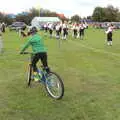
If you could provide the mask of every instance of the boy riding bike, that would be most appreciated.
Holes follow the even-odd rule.
[[[28,41],[24,46],[21,51],[20,54],[23,54],[26,49],[27,49],[31,44],[34,55],[32,61],[32,65],[34,77],[34,80],[37,81],[39,80],[39,75],[37,73],[37,67],[36,65],[39,60],[40,59],[43,65],[43,66],[47,73],[51,72],[50,71],[49,66],[48,68],[47,57],[47,51],[45,47],[42,39],[38,33],[37,34],[37,30],[36,27],[32,27],[29,32],[29,36],[30,34],[31,36]]]

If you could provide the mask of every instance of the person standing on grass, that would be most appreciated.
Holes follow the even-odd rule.
[[[57,23],[56,27],[55,25],[56,35],[56,39],[60,39],[60,26],[61,28],[60,23]]]
[[[47,34],[48,28],[48,24],[46,22],[44,25],[44,30]]]
[[[109,24],[109,26],[107,30],[105,32],[107,35],[107,44],[108,46],[112,46],[112,33],[114,28],[113,24]]]
[[[78,30],[78,24],[76,22],[75,25],[74,23],[72,27],[73,33],[73,37],[76,38],[77,38]]]
[[[0,53],[1,53],[3,48],[2,37],[2,26],[0,22]]]
[[[5,24],[6,23],[2,22],[1,27],[2,32],[4,33],[5,31]]]
[[[62,23],[62,28],[63,34],[62,39],[66,40],[67,39],[68,31],[68,26],[66,21],[64,21],[63,25]]]
[[[36,27],[33,27],[31,28],[29,33],[30,37],[27,43],[25,44],[20,52],[20,54],[23,54],[26,49],[30,46],[32,46],[32,48],[34,55],[32,59],[32,69],[33,67],[34,80],[37,81],[39,80],[39,75],[37,73],[38,70],[36,65],[39,60],[41,60],[41,61],[43,65],[45,71],[46,69],[47,74],[48,72],[49,74],[50,70],[48,66],[47,57],[47,51],[44,45],[43,40],[40,36],[41,35],[37,34],[37,30]]]
[[[81,23],[79,26],[79,36],[82,41],[84,37],[84,31],[86,27],[84,23]]]
[[[51,23],[50,22],[48,26],[50,37],[51,39],[53,35],[53,24]]]

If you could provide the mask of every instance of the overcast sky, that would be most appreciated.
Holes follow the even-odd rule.
[[[0,11],[2,12],[9,13],[13,13],[15,14],[20,13],[20,12],[29,10],[29,8],[40,6],[41,8],[48,9],[52,11],[54,11],[60,13],[64,13],[66,17],[69,17],[75,14],[77,14],[83,17],[86,16],[92,15],[92,13],[95,7],[97,6],[106,7],[108,5],[114,5],[112,6],[119,8],[120,10],[120,0],[0,0]]]

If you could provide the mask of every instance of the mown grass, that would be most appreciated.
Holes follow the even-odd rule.
[[[19,51],[22,45],[26,40],[19,37],[17,33],[12,31],[12,32],[7,31],[3,36],[4,40],[4,53],[0,55],[0,109],[0,120],[120,120],[120,73],[119,75],[120,68],[120,56],[119,52],[120,48],[119,35],[120,34],[119,30],[114,32],[113,41],[113,46],[107,46],[105,43],[106,35],[104,34],[104,30],[89,28],[91,29],[86,30],[86,35],[84,40],[74,39],[70,36],[69,36],[67,41],[61,41],[61,45],[59,48],[58,42],[55,38],[51,39],[41,31],[40,34],[45,39],[44,42],[48,49],[48,57],[49,65],[53,71],[56,71],[62,78],[64,82],[65,90],[65,94],[62,100],[57,101],[50,98],[42,85],[36,85],[31,88],[26,88],[26,77],[27,67],[29,56],[27,55],[25,56],[19,55]]]

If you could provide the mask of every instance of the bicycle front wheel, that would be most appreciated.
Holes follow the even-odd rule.
[[[62,80],[58,74],[54,72],[50,72],[47,76],[46,78],[45,87],[48,93],[52,98],[57,99],[61,99],[63,97],[64,93],[64,85]]]

